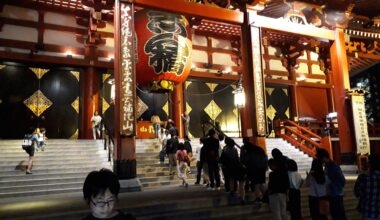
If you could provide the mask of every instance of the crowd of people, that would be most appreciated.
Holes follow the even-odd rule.
[[[224,182],[224,190],[231,195],[240,199],[241,204],[245,204],[245,193],[251,191],[254,196],[254,204],[260,204],[267,201],[274,219],[288,219],[288,211],[292,219],[302,219],[301,200],[301,189],[302,185],[309,187],[309,210],[312,220],[327,219],[329,215],[333,220],[346,220],[346,216],[343,201],[343,191],[346,180],[339,165],[329,158],[329,153],[323,149],[317,149],[316,157],[312,162],[310,170],[304,180],[298,170],[298,166],[296,161],[287,157],[277,147],[271,151],[272,158],[268,160],[267,156],[262,148],[251,143],[248,138],[243,138],[243,146],[237,147],[234,140],[218,133],[215,129],[210,129],[206,137],[200,138],[200,143],[195,150],[196,160],[195,166],[197,171],[195,185],[201,185],[201,179],[208,190],[219,190]],[[190,165],[192,150],[189,138],[185,136],[184,143],[179,142],[178,133],[174,133],[167,130],[162,137],[162,148],[169,159],[169,167],[170,175],[174,175],[177,170],[183,186],[188,186],[187,176]],[[355,193],[363,199],[363,192],[356,189]],[[268,183],[266,184],[266,173],[269,167],[269,174]],[[362,186],[365,178],[361,176],[360,179]],[[362,208],[363,212],[371,210],[370,208]],[[367,178],[375,178],[366,176]]]

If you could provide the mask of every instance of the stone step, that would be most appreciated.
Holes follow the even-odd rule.
[[[0,193],[0,198],[21,197],[38,196],[42,195],[61,194],[77,192],[81,192],[82,190],[82,186],[78,183],[75,184],[75,187],[70,188],[71,185],[63,186],[60,188],[56,189],[42,188],[26,191],[16,192],[10,192]],[[81,184],[83,185],[83,181]]]
[[[110,162],[102,161],[98,161],[95,160],[91,161],[76,161],[72,163],[66,163],[65,165],[64,161],[59,162],[55,163],[51,163],[39,164],[36,160],[35,162],[37,163],[33,163],[33,169],[34,171],[41,170],[47,170],[65,168],[69,168],[74,169],[79,168],[82,166],[91,166],[95,167],[102,166],[108,166]],[[0,172],[6,171],[10,171],[19,169],[27,165],[27,161],[22,161],[21,163],[12,165],[12,164],[0,166]]]
[[[64,182],[59,184],[53,183],[36,184],[34,185],[30,184],[22,186],[12,186],[0,187],[0,193],[3,194],[10,192],[15,193],[20,193],[45,190],[56,190],[68,188],[75,188],[82,187],[83,185],[83,181],[79,182]]]
[[[13,172],[9,175],[1,175],[0,178],[0,182],[7,181],[26,181],[33,180],[50,179],[71,178],[78,178],[86,176],[93,169],[84,170],[81,168],[80,172],[70,172],[70,169],[66,172],[54,173],[41,173],[39,174],[35,172],[34,171],[33,175],[25,175],[25,173],[18,172],[16,173]]]
[[[5,177],[16,175],[16,176],[20,175],[27,176],[44,175],[55,174],[63,174],[77,172],[81,173],[86,171],[89,172],[94,170],[98,170],[102,168],[104,168],[111,169],[111,168],[110,164],[100,165],[102,164],[97,164],[96,166],[90,165],[83,165],[80,167],[68,168],[64,167],[54,168],[49,168],[45,167],[38,169],[33,168],[33,174],[31,175],[26,175],[25,172],[26,168],[25,166],[21,167],[20,166],[17,170],[5,171],[0,171],[0,178]]]
[[[87,175],[88,174],[85,174],[79,177],[68,177],[66,176],[58,178],[52,178],[34,179],[14,180],[4,181],[0,181],[0,192],[5,189],[13,190],[11,189],[13,188],[9,188],[10,182],[12,186],[13,187],[24,187],[28,185],[32,186],[34,185],[38,185],[38,186],[42,185],[51,184],[55,184],[59,185],[60,184],[73,182],[77,183],[81,182],[83,184],[84,181]]]

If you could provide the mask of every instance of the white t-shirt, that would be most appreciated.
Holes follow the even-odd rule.
[[[302,182],[302,178],[300,174],[298,172],[294,171],[290,171],[288,172],[289,182],[289,188],[294,189],[300,189]]]
[[[102,119],[100,115],[94,115],[94,117],[93,115],[91,119],[92,125],[92,127],[98,126],[100,123]]]
[[[201,149],[203,146],[204,145],[199,145],[196,149],[196,160],[199,161],[200,161],[200,155]]]

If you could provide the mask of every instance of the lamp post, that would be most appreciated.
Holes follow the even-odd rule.
[[[234,97],[234,103],[235,105],[238,109],[238,131],[239,137],[241,137],[240,121],[240,109],[245,107],[245,95],[244,90],[242,84],[242,78],[241,73],[238,81],[236,89],[233,91]]]

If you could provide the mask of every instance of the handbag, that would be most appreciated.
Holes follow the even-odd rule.
[[[23,150],[27,151],[28,149],[29,151],[29,147],[30,148],[32,144],[32,140],[27,138],[24,138],[22,145],[21,145]]]
[[[326,198],[320,198],[319,201],[319,211],[320,215],[327,215],[325,216],[329,215],[330,210],[329,203],[328,199]]]

